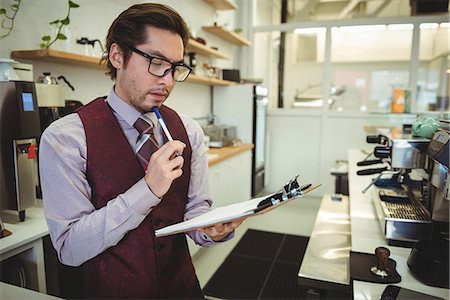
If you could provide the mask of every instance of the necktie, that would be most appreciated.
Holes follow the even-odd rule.
[[[135,145],[135,152],[140,163],[146,171],[151,154],[159,148],[158,142],[156,140],[154,136],[153,129],[154,126],[152,121],[148,118],[144,116],[140,116],[136,121],[133,126],[138,130],[139,134],[137,141]]]

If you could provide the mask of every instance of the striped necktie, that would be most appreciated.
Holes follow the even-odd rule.
[[[153,122],[147,117],[142,114],[136,121],[133,126],[136,128],[139,133],[134,149],[138,159],[143,168],[146,170],[150,157],[152,153],[159,149],[159,145],[154,136],[153,130],[154,126]]]

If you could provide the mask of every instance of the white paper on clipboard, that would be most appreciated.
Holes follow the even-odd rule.
[[[160,237],[179,233],[189,231],[214,225],[214,224],[230,222],[230,221],[259,214],[264,213],[295,199],[302,197],[306,194],[320,186],[321,185],[312,186],[304,191],[304,193],[287,200],[271,206],[264,210],[255,212],[258,208],[258,204],[268,196],[256,198],[250,200],[216,208],[206,213],[191,219],[159,229],[155,230],[156,237]]]

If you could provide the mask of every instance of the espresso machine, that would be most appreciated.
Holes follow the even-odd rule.
[[[357,171],[362,175],[380,173],[363,192],[373,186],[372,191],[374,203],[380,224],[389,245],[412,248],[408,261],[408,266],[415,277],[425,284],[438,287],[449,288],[449,221],[450,185],[449,158],[450,120],[440,120],[441,128],[434,133],[431,139],[414,136],[410,133],[405,133],[400,130],[379,130],[379,135],[368,138],[368,142],[379,144],[374,149],[373,155],[378,159],[372,160],[367,159],[357,164],[361,166],[369,166],[371,168]]]
[[[429,180],[427,170],[428,163],[426,151],[431,139],[415,137],[410,133],[395,129],[389,130],[380,130],[377,137],[368,137],[368,142],[380,144],[374,148],[373,154],[377,160],[367,160],[357,164],[361,166],[382,164],[382,167],[373,167],[358,171],[359,175],[379,174],[363,192],[367,191],[371,186],[375,186],[372,190],[374,204],[380,224],[389,245],[405,247],[412,247],[418,240],[430,238],[432,233],[432,222],[430,214],[426,207],[426,192]]]
[[[37,169],[37,165],[36,161],[37,157],[37,140],[40,135],[40,121],[34,82],[18,81],[4,81],[0,83],[0,146],[0,209],[6,209],[18,211],[20,221],[25,221],[25,210],[35,205],[36,195],[35,181]]]
[[[430,212],[433,225],[432,235],[426,239],[422,239],[415,244],[411,252],[407,262],[408,266],[416,278],[425,284],[438,287],[449,288],[449,228],[450,178],[449,167],[450,150],[449,152],[450,136],[449,121],[441,120],[441,128],[433,136],[426,151],[429,163],[428,168],[429,180],[427,188],[427,200],[425,204],[428,211]]]

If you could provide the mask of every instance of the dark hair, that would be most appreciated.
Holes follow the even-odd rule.
[[[116,68],[111,63],[109,59],[109,51],[112,44],[117,43],[123,52],[124,65],[126,65],[131,55],[131,51],[129,47],[144,43],[146,39],[146,27],[151,26],[169,31],[180,35],[185,49],[189,39],[189,30],[183,18],[174,10],[168,6],[154,3],[147,3],[134,5],[121,13],[114,21],[110,27],[108,33],[106,40],[106,49],[101,60],[107,62],[108,71],[107,74],[114,80],[116,77]]]

